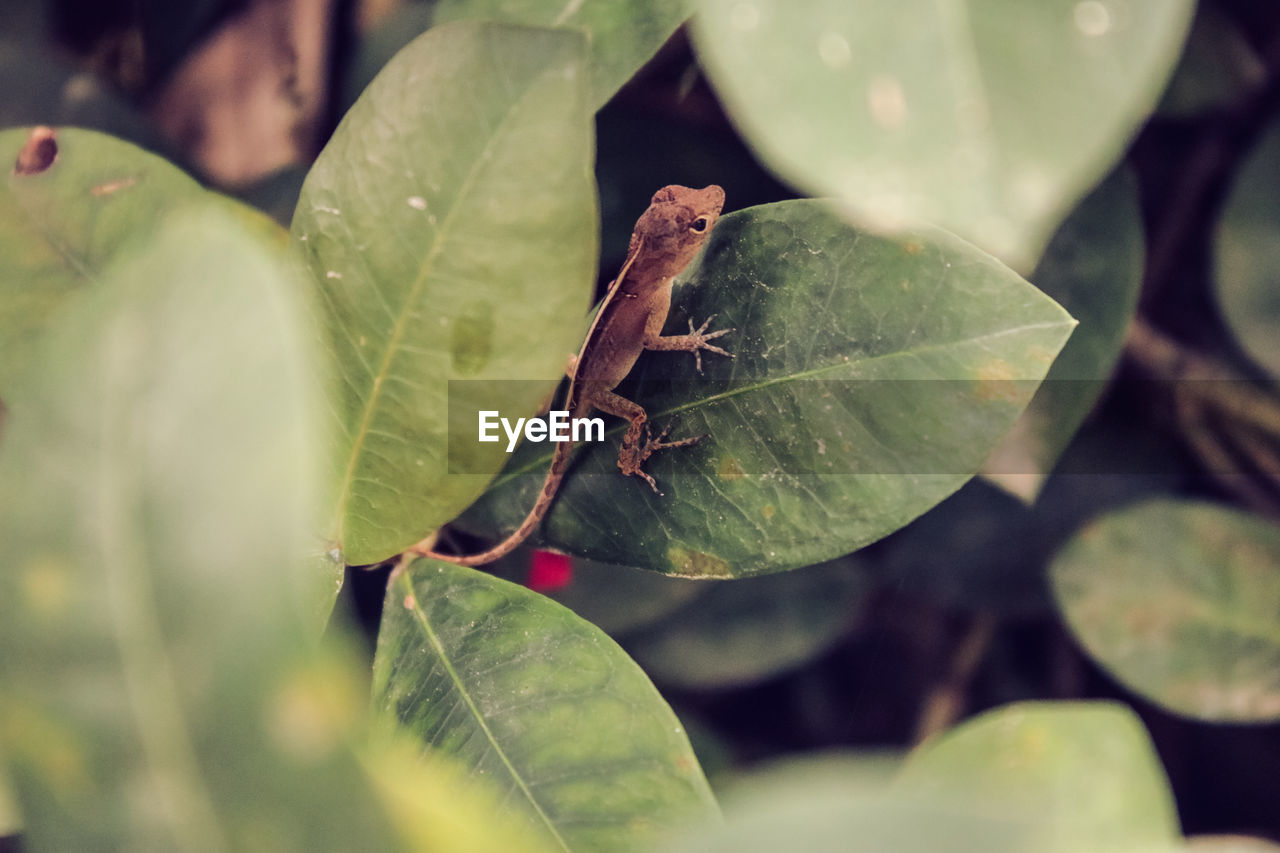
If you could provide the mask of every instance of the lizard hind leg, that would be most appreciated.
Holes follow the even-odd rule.
[[[707,436],[702,435],[669,442],[663,440],[671,430],[668,425],[655,439],[651,434],[645,410],[639,405],[611,392],[602,392],[592,401],[595,407],[605,412],[629,420],[629,426],[623,438],[618,457],[617,464],[624,475],[635,475],[646,481],[656,494],[662,494],[651,475],[644,471],[641,466],[654,452],[664,449],[690,446],[698,443]]]

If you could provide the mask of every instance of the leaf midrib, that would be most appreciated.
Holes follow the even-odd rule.
[[[688,411],[738,396],[763,390],[776,385],[820,377],[834,371],[933,352],[959,345],[976,344],[1023,332],[1069,325],[1069,321],[1062,320],[1020,325],[975,337],[937,343],[909,350],[899,351],[853,361],[832,363],[782,376],[771,377],[717,394],[649,413],[650,420]],[[552,453],[545,453],[508,472],[504,472],[493,480],[486,492],[492,491],[519,477],[547,468]],[[604,431],[607,437],[625,431],[625,425],[617,425]]]
[[[471,714],[482,733],[535,813],[563,850],[567,851],[571,849],[540,805],[487,724],[484,716],[474,702],[449,658],[438,636],[433,629],[410,578],[409,571],[403,571],[399,579],[413,602],[412,612],[416,622],[420,625],[453,686]]]

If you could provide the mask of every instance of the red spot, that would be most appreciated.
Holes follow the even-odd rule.
[[[550,592],[568,585],[572,578],[572,559],[566,555],[540,550],[535,550],[532,557],[530,570],[526,584],[530,589],[540,592]]]

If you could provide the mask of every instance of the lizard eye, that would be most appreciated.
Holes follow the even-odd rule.
[[[703,216],[694,220],[689,229],[699,234],[700,233],[705,232],[708,226],[708,221],[707,217]]]

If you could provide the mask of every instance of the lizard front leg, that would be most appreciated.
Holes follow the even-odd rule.
[[[696,371],[701,374],[701,351],[705,350],[733,358],[733,354],[708,342],[735,330],[727,329],[706,334],[705,330],[716,315],[712,315],[696,330],[690,318],[689,323],[690,333],[682,335],[664,336],[647,331],[644,343],[644,349],[664,351],[681,351],[692,352],[695,356]]]
[[[641,465],[655,452],[662,449],[689,446],[701,441],[706,436],[697,436],[671,442],[663,441],[670,428],[664,429],[656,438],[650,437],[646,411],[639,405],[610,391],[602,391],[593,395],[592,402],[595,408],[629,421],[629,427],[623,438],[617,461],[618,466],[625,475],[636,475],[645,480],[656,493],[661,494],[652,476],[642,470]]]

